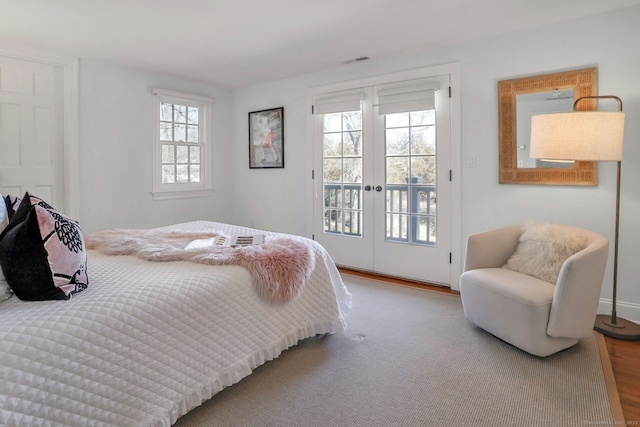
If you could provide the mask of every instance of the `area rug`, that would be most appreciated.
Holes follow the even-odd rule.
[[[532,356],[496,338],[471,324],[464,316],[460,298],[452,295],[393,285],[349,275],[342,275],[353,296],[353,309],[347,319],[347,331],[308,339],[255,370],[253,374],[225,390],[178,420],[175,426],[183,427],[208,426],[468,426],[557,426],[624,425],[618,400],[610,398],[607,390],[605,368],[601,359],[596,335],[580,341],[576,346],[546,358]]]

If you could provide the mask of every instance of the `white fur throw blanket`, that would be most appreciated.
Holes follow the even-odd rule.
[[[108,255],[133,255],[149,261],[188,261],[212,265],[239,265],[248,269],[254,280],[254,284],[259,295],[266,301],[274,303],[283,303],[291,300],[300,295],[314,267],[315,257],[311,246],[298,239],[282,236],[269,236],[264,244],[239,247],[210,246],[185,250],[186,245],[196,239],[203,239],[221,235],[221,233],[205,233],[170,231],[154,229],[116,229],[91,234],[85,237],[86,248],[97,250]]]

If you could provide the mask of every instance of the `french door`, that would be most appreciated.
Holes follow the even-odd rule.
[[[450,225],[451,204],[450,177],[451,112],[449,94],[449,75],[384,83],[315,95],[313,100],[314,124],[314,238],[324,246],[339,265],[408,278],[448,284],[451,276],[450,251],[451,244]]]

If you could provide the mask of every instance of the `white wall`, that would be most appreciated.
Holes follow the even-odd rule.
[[[497,81],[509,78],[593,66],[599,68],[599,94],[615,94],[622,98],[627,116],[623,165],[618,310],[620,316],[640,321],[640,264],[636,260],[636,249],[640,244],[640,169],[635,166],[640,159],[638,116],[640,108],[640,59],[634,42],[640,38],[640,6],[551,26],[444,48],[411,52],[396,57],[359,63],[231,92],[204,83],[123,68],[115,65],[82,59],[80,63],[79,113],[80,171],[80,219],[86,232],[119,227],[149,227],[197,219],[214,220],[303,235],[310,235],[307,219],[310,214],[307,190],[310,148],[307,138],[307,91],[312,87],[451,62],[459,62],[462,76],[462,165],[469,154],[475,156],[475,166],[462,169],[462,237],[477,231],[529,220],[569,223],[599,231],[612,239],[614,226],[615,182],[615,163],[600,163],[598,187],[565,187],[498,184]],[[214,122],[215,155],[214,192],[213,197],[154,202],[151,197],[151,147],[153,131],[153,108],[152,85],[210,96],[216,100]],[[248,112],[280,106],[285,106],[285,169],[248,169]],[[611,298],[612,267],[610,261],[602,294],[604,300]],[[462,257],[464,241],[460,241],[459,253]]]
[[[80,219],[85,233],[111,228],[143,228],[201,219],[228,222],[231,214],[229,207],[230,193],[228,160],[231,156],[230,147],[230,128],[226,125],[230,120],[232,99],[230,92],[207,84],[164,75],[142,72],[106,63],[81,59],[79,69],[79,134],[80,156]],[[154,123],[154,99],[151,91],[153,86],[211,97],[215,100],[213,133],[215,158],[224,160],[214,161],[213,197],[157,201],[153,201],[151,194],[152,182],[152,150]]]
[[[577,187],[498,184],[497,82],[504,79],[593,66],[599,67],[599,94],[613,94],[622,98],[627,117],[622,178],[621,229],[618,286],[618,315],[640,321],[640,264],[636,257],[640,243],[640,173],[640,132],[637,119],[640,113],[640,57],[636,45],[640,35],[640,6],[623,10],[536,29],[444,48],[414,52],[396,57],[354,64],[326,71],[235,91],[232,118],[232,179],[235,196],[232,204],[234,223],[309,236],[306,182],[309,172],[307,163],[310,147],[307,138],[307,90],[311,87],[450,62],[460,62],[462,82],[462,157],[475,156],[475,167],[464,167],[462,179],[462,240],[471,233],[504,225],[532,220],[572,224],[598,231],[613,240],[615,200],[615,163],[599,164],[599,183],[597,187]],[[285,168],[278,170],[248,170],[247,112],[280,106],[285,106]],[[611,298],[612,269],[610,260],[601,297],[606,301]],[[465,242],[460,242],[460,253]]]

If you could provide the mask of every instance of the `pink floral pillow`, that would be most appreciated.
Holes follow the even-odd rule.
[[[41,199],[26,192],[0,239],[0,262],[6,279],[14,294],[19,298],[25,300],[38,300],[67,299],[86,288],[88,284],[86,251],[82,232],[78,223],[57,211]]]

